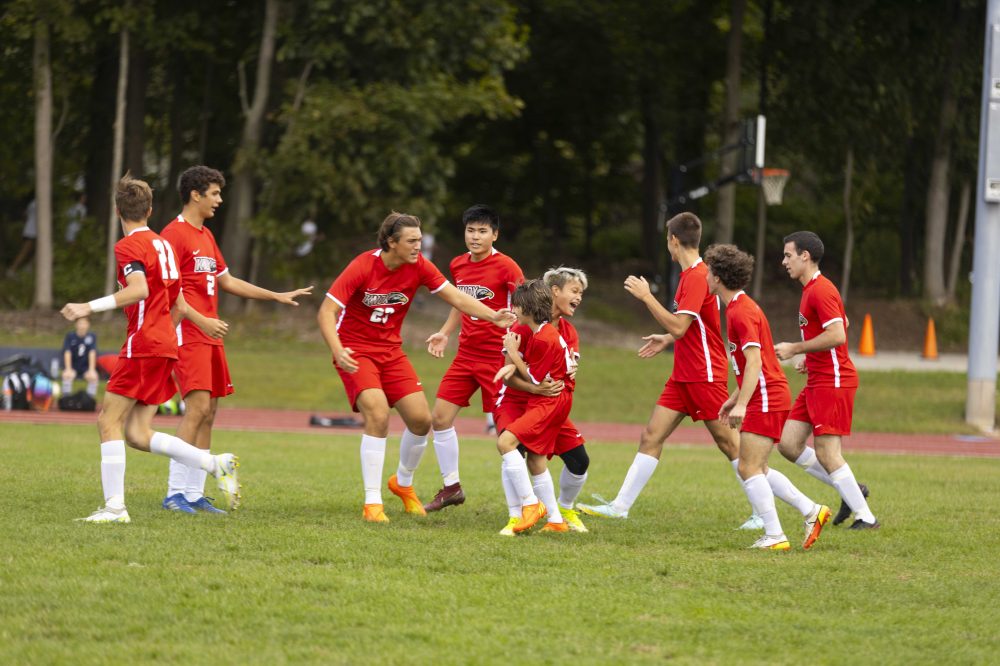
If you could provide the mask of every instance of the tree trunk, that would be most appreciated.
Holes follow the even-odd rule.
[[[736,143],[740,140],[741,55],[743,23],[746,5],[746,0],[732,0],[731,5],[730,31],[727,42],[726,95],[726,103],[724,119],[724,140],[726,146]],[[716,243],[731,243],[733,239],[735,216],[735,184],[729,184],[719,189],[717,195],[717,208],[715,238]],[[727,175],[734,173],[738,167],[739,151],[733,151],[725,155],[722,160],[723,173]]]
[[[843,194],[843,205],[845,220],[846,234],[845,251],[843,265],[843,274],[840,290],[842,301],[846,304],[848,300],[853,255],[854,237],[854,227],[851,201],[854,164],[853,146],[849,146],[846,153],[845,166],[845,178]]]
[[[130,172],[135,178],[143,178],[146,172],[144,168],[145,134],[145,106],[147,79],[146,53],[140,40],[130,40],[130,46],[126,106],[127,112],[125,124],[124,161],[124,170]]]
[[[241,76],[241,98],[246,119],[234,167],[235,174],[230,196],[231,206],[228,212],[223,247],[227,263],[235,275],[246,275],[249,268],[249,253],[252,240],[248,223],[254,212],[255,180],[254,175],[256,155],[261,139],[266,108],[268,100],[275,46],[275,38],[278,15],[278,0],[267,0],[252,102],[247,104],[245,87]],[[226,294],[223,300],[230,307],[236,303],[237,298]]]
[[[965,239],[971,196],[971,185],[967,180],[962,186],[957,220],[949,267],[946,299],[949,304],[955,304],[955,295],[962,254],[965,243]]]
[[[114,138],[110,188],[110,214],[108,220],[108,239],[106,257],[105,294],[111,294],[115,288],[117,268],[114,251],[114,246],[119,237],[120,227],[114,200],[117,183],[121,176],[124,154],[124,139],[127,87],[129,63],[129,28],[123,27],[120,36],[118,84],[117,86],[115,119],[113,129]]]
[[[37,20],[35,27],[34,49],[35,123],[35,189],[37,233],[35,256],[35,284],[34,307],[38,309],[51,309],[53,304],[52,273],[53,268],[52,235],[52,162],[53,155],[52,138],[52,87],[50,53],[50,27],[44,20]]]

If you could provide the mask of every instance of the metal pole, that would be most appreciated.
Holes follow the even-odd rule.
[[[987,432],[993,431],[996,423],[996,393],[998,338],[1000,331],[1000,218],[1000,0],[987,0],[986,29],[976,205],[976,212],[969,347],[968,382],[966,421]]]

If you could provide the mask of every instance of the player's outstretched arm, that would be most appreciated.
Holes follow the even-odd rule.
[[[675,339],[669,334],[652,334],[641,338],[647,342],[638,350],[638,356],[642,358],[651,358],[663,351]]]
[[[224,290],[239,297],[260,300],[270,300],[289,305],[296,306],[300,305],[295,299],[301,296],[311,295],[314,288],[313,285],[287,292],[275,292],[252,284],[244,280],[232,276],[228,271],[217,277],[217,284]]]
[[[504,309],[494,311],[469,295],[462,292],[449,283],[436,293],[440,298],[462,312],[471,316],[486,320],[501,328],[508,328],[516,322],[516,316],[508,310]]]
[[[114,294],[95,299],[87,303],[68,303],[59,311],[67,320],[72,321],[95,313],[130,306],[148,297],[148,287],[144,273],[139,270],[132,270],[126,277],[126,286]]]
[[[780,360],[787,360],[798,354],[826,351],[844,344],[847,340],[846,331],[842,322],[836,321],[827,326],[821,334],[809,340],[798,342],[783,342],[775,345],[775,352]]]
[[[694,318],[686,314],[675,314],[666,309],[653,295],[645,278],[631,275],[626,278],[624,285],[626,290],[645,305],[657,322],[675,339],[683,337]]]
[[[450,311],[448,318],[439,331],[428,337],[426,341],[428,353],[437,358],[442,358],[447,347],[450,335],[461,325],[461,312],[453,307]]]
[[[359,367],[351,349],[343,346],[340,340],[337,330],[337,322],[342,309],[340,305],[327,296],[321,306],[317,315],[317,321],[324,338],[333,355],[334,360],[338,367],[350,373],[356,372]]]

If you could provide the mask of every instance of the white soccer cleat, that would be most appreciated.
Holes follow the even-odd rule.
[[[748,548],[753,549],[759,549],[777,551],[786,551],[790,550],[790,544],[785,534],[774,536],[765,535],[761,537],[753,544]]]
[[[764,522],[758,515],[754,513],[741,525],[736,530],[760,530],[764,529]]]
[[[218,489],[222,492],[229,511],[234,511],[239,507],[241,499],[241,487],[238,481],[238,473],[239,461],[238,457],[230,453],[226,453],[215,456],[215,470],[214,475],[217,480]]]
[[[76,520],[91,523],[120,523],[125,524],[130,523],[130,517],[125,507],[115,508],[104,506],[97,510],[88,517],[76,519]]]
[[[599,495],[595,494],[591,495],[600,503],[595,505],[590,505],[577,503],[576,508],[580,511],[587,515],[605,517],[619,519],[628,519],[628,510],[623,511],[616,508],[609,502]]]

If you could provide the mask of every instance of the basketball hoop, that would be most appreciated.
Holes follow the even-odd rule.
[[[770,168],[766,168],[758,170],[760,185],[764,194],[765,202],[769,205],[779,205],[782,203],[784,187],[790,175],[789,171],[784,169]]]

